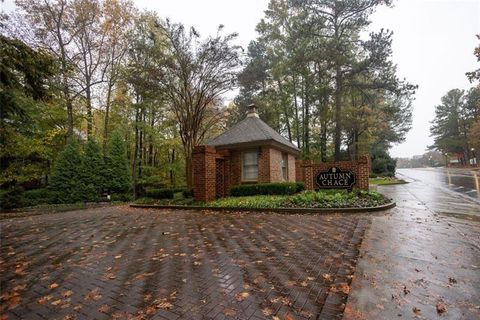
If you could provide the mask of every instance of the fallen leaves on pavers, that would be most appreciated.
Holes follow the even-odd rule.
[[[37,303],[41,304],[42,305],[46,304],[46,303],[52,299],[54,298],[50,295],[46,295],[48,296],[45,296],[41,298],[38,301],[37,299]]]
[[[101,299],[102,295],[100,294],[100,290],[99,288],[95,288],[87,293],[84,298],[86,300],[93,300],[97,301],[97,300]]]
[[[273,314],[273,310],[270,308],[267,307],[263,309],[262,310],[263,315],[267,316],[271,316]]]
[[[61,294],[62,297],[66,298],[70,297],[73,293],[73,291],[69,290],[65,291],[64,290]]]
[[[135,280],[144,280],[144,279],[153,275],[154,275],[154,272],[150,272],[148,273],[144,273],[140,274],[135,277]]]
[[[100,312],[104,313],[108,313],[110,309],[110,307],[106,304],[104,304],[100,306],[98,310]]]
[[[350,290],[350,286],[347,283],[343,282],[339,284],[339,290],[344,293],[347,294],[349,294]]]
[[[225,310],[224,308],[223,314],[226,316],[232,316],[230,317],[236,316],[237,312],[235,309],[231,308],[226,308]]]
[[[410,291],[411,290],[407,289],[406,284],[403,289],[404,295],[406,295],[410,293]]]
[[[441,315],[447,312],[447,307],[446,307],[444,302],[441,300],[439,300],[436,305],[436,307],[437,313]]]
[[[350,290],[350,286],[347,283],[343,282],[336,285],[332,284],[329,289],[330,294],[331,293],[342,292],[345,294],[349,294]]]
[[[170,294],[169,296],[155,299],[146,309],[145,312],[141,311],[137,314],[140,316],[144,313],[148,315],[154,315],[157,311],[158,310],[168,310],[174,307],[173,303],[176,301],[177,290],[173,290]],[[151,299],[151,294],[148,294],[144,296],[144,301],[147,301]]]
[[[15,308],[20,304],[21,300],[20,293],[15,291],[11,292],[5,293],[0,296],[0,301],[5,302],[6,302],[7,308],[9,310],[11,310]]]
[[[245,292],[241,292],[235,295],[235,299],[239,302],[240,302],[244,300],[250,296],[249,292],[243,291]]]
[[[57,283],[53,283],[49,285],[49,289],[54,289],[58,287],[59,285]]]
[[[457,283],[457,280],[455,278],[449,277],[449,284],[452,285]]]
[[[19,262],[21,263],[16,264],[15,269],[15,274],[18,276],[23,276],[27,274],[27,272],[25,270],[29,263],[27,262]]]
[[[333,280],[332,275],[327,273],[328,274],[323,274],[322,276],[326,282],[332,282]]]

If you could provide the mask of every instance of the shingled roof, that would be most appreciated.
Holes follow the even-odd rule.
[[[254,105],[251,105],[246,118],[238,123],[206,144],[220,148],[265,145],[270,144],[295,154],[298,154],[300,150],[293,144],[269,126],[259,118]]]

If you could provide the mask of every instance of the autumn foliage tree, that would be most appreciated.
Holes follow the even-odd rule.
[[[186,30],[182,24],[171,23],[167,20],[165,26],[160,26],[164,31],[168,43],[165,55],[166,60],[162,68],[162,76],[161,83],[166,93],[170,107],[178,122],[178,128],[183,147],[186,165],[187,186],[193,186],[192,154],[194,146],[202,143],[211,127],[216,124],[221,113],[215,109],[223,94],[234,88],[236,82],[238,68],[240,64],[240,47],[232,44],[237,34],[221,35],[223,26],[219,26],[217,35],[201,40],[195,29]]]

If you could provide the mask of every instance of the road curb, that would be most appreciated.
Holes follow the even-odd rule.
[[[343,213],[354,213],[373,212],[386,210],[396,207],[396,202],[391,202],[384,205],[374,207],[352,208],[255,208],[237,207],[233,208],[229,207],[218,207],[196,206],[165,205],[132,204],[129,206],[134,208],[155,209],[177,209],[190,210],[213,211],[240,211],[261,212],[284,213],[299,214],[320,213],[324,214]]]

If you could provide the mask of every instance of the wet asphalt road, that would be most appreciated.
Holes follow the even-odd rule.
[[[379,186],[378,190],[396,201],[397,207],[386,212],[373,215],[371,226],[366,232],[360,251],[360,255],[344,315],[344,320],[393,319],[480,319],[480,204],[478,195],[468,190],[470,183],[475,182],[468,172],[457,170],[444,171],[440,169],[402,169],[397,171],[399,177],[407,179],[410,183],[401,185]]]
[[[443,168],[415,168],[411,169],[397,169],[397,176],[401,178],[406,178],[407,181],[417,181],[431,188],[442,188],[446,191],[451,191],[462,194],[474,199],[480,200],[480,172],[467,169]]]

